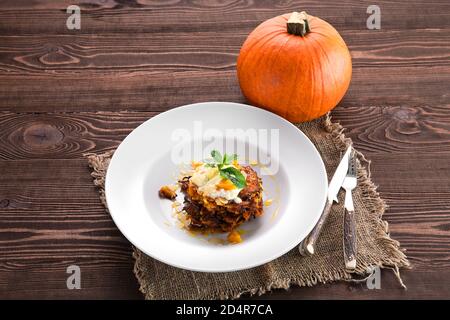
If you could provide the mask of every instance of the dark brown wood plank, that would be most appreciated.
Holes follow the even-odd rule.
[[[209,31],[193,33],[182,32],[176,33],[144,33],[131,36],[127,34],[75,35],[48,35],[0,36],[0,75],[24,74],[53,76],[57,74],[74,74],[81,71],[95,74],[128,73],[139,71],[162,71],[166,72],[181,71],[215,71],[234,70],[239,50],[247,35],[246,31],[238,32],[224,32],[218,33]],[[369,30],[347,31],[341,32],[352,54],[354,68],[373,67],[450,66],[450,32],[432,30],[390,30],[375,32]]]
[[[17,112],[124,110],[163,111],[178,105],[200,101],[215,100],[245,102],[239,88],[234,69],[240,46],[247,33],[238,34],[226,33],[214,38],[213,33],[189,34],[182,33],[167,36],[160,34],[153,35],[59,36],[46,37],[45,42],[42,36],[4,37],[0,45],[1,62],[0,68],[0,110],[13,110]],[[404,31],[376,33],[367,30],[346,34],[353,57],[354,70],[351,86],[342,103],[355,106],[385,104],[387,100],[390,105],[450,105],[446,83],[450,83],[450,72],[448,43],[450,32],[443,33],[436,31]]]
[[[153,72],[139,72],[135,74],[125,74],[90,76],[84,74],[60,76],[9,76],[0,80],[0,94],[3,107],[0,110],[14,110],[20,112],[44,112],[61,111],[65,112],[80,111],[134,110],[153,111],[162,111],[184,104],[207,101],[244,101],[236,81],[234,71],[227,71],[222,73],[212,72],[189,72],[175,73]]]
[[[66,275],[64,266],[55,271],[31,269],[24,271],[15,271],[14,279],[17,285],[11,285],[8,290],[3,292],[2,297],[8,299],[34,299],[38,297],[42,299],[142,299],[131,276],[133,277],[131,267],[122,269],[117,267],[107,268],[89,268],[81,265],[82,275],[82,290],[69,290],[65,287]],[[294,300],[299,299],[358,299],[441,299],[449,296],[449,273],[447,269],[437,273],[413,270],[402,272],[402,278],[408,286],[408,291],[400,288],[397,280],[390,270],[384,268],[381,272],[381,290],[368,290],[365,283],[356,284],[344,282],[328,284],[320,284],[314,287],[302,287],[292,286],[289,290],[276,289],[261,296],[255,296],[251,299],[290,299]],[[36,279],[46,279],[47,281],[36,281]],[[249,295],[245,295],[241,298],[247,299]]]
[[[80,158],[85,152],[102,152],[118,146],[118,145],[132,130],[155,114],[151,112],[133,112],[117,113],[113,112],[83,113],[60,113],[16,114],[5,112],[0,114],[0,143],[2,147],[0,154],[0,159],[61,159]]]
[[[91,72],[95,74],[109,74],[118,72],[129,73],[137,71],[170,72],[176,71],[209,70],[217,71],[234,69],[239,50],[246,35],[228,32],[217,35],[213,32],[201,32],[193,34],[184,32],[170,34],[158,33],[148,33],[132,35],[128,34],[74,35],[52,35],[0,36],[0,53],[2,57],[0,73],[5,75],[16,74],[44,75],[50,72],[54,74],[68,74],[80,72]]]
[[[133,261],[131,255],[131,246],[119,232],[100,202],[85,161],[81,160],[53,161],[16,161],[8,162],[0,161],[0,218],[0,245],[1,249],[0,264],[0,298],[7,298],[119,298],[139,298],[138,287],[132,271]],[[81,267],[82,290],[68,290],[66,286],[66,268],[73,263]]]
[[[387,269],[381,269],[381,289],[377,289],[369,290],[365,282],[354,284],[356,283],[343,282],[314,286],[316,287],[305,287],[299,288],[294,286],[287,290],[275,290],[260,297],[255,297],[255,299],[331,299],[336,299],[345,300],[352,299],[356,300],[395,299],[441,299],[450,295],[450,287],[449,274],[448,270],[443,270],[439,272],[411,270],[401,272],[402,279],[408,287],[406,291],[400,287],[398,282],[391,270]]]
[[[346,129],[345,133],[357,143],[359,149],[368,155],[390,153],[388,154],[411,153],[415,154],[422,153],[434,153],[437,158],[445,159],[445,155],[438,154],[450,152],[450,107],[428,106],[419,107],[411,104],[406,106],[395,106],[390,105],[353,107],[344,105],[338,107],[331,113],[332,119],[341,123]],[[440,166],[438,161],[435,166]]]
[[[0,115],[0,159],[8,160],[21,159],[63,159],[80,158],[85,152],[102,152],[115,147],[136,127],[157,113],[151,112],[94,112],[72,113],[28,113],[20,114],[3,111]],[[356,142],[358,149],[370,156],[388,154],[389,158],[393,152],[400,162],[404,160],[403,154],[411,155],[437,153],[444,157],[450,153],[450,108],[444,107],[367,106],[363,107],[348,107],[344,105],[338,107],[331,113],[334,120],[339,121],[347,128],[346,133]],[[434,166],[437,168],[445,161],[442,161]]]
[[[82,111],[134,110],[141,111],[162,111],[185,104],[208,101],[222,101],[245,102],[245,98],[241,94],[234,71],[190,71],[170,73],[139,72],[135,74],[100,75],[90,76],[79,74],[75,75],[33,76],[0,76],[0,110],[23,112],[48,112],[61,111],[65,112]],[[354,69],[351,86],[340,105],[362,106],[386,104],[393,105],[430,105],[430,101],[436,106],[449,106],[449,102],[446,84],[450,82],[450,67],[402,68],[401,72],[396,68],[368,68]]]
[[[131,1],[58,1],[45,0],[19,4],[15,1],[2,1],[0,8],[0,34],[8,35],[31,34],[73,34],[77,32],[67,30],[65,23],[68,16],[66,9],[69,4],[79,4],[82,9],[82,27],[79,33],[98,34],[107,31],[118,33],[165,32],[178,32],[182,30],[197,32],[209,29],[219,33],[225,30],[244,30],[249,31],[265,20],[280,14],[305,10],[310,14],[319,16],[336,26],[338,30],[365,29],[367,16],[366,10],[373,2],[367,0],[358,2],[350,0],[336,2],[331,0],[323,1],[290,1],[286,2],[260,1],[235,1],[231,0],[216,2],[206,1],[172,1],[165,3],[157,3],[145,0]],[[416,1],[397,1],[381,0],[376,3],[381,8],[383,29],[441,29],[450,26],[449,18],[450,6],[446,0],[428,2]]]
[[[58,268],[44,269],[48,262],[47,260],[42,260],[39,267],[18,270],[16,266],[9,271],[10,275],[7,284],[0,284],[1,291],[0,296],[3,299],[62,299],[66,300],[79,299],[83,300],[88,299],[143,299],[143,295],[139,292],[137,283],[132,270],[131,259],[129,266],[123,267],[115,265],[95,266],[88,267],[75,258],[66,262]],[[75,261],[80,266],[81,272],[81,290],[68,290],[66,286],[67,275],[66,267]]]
[[[54,257],[67,258],[78,250],[94,253],[114,256],[117,260],[128,261],[129,246],[115,226],[110,217],[104,209],[98,197],[97,191],[93,185],[87,163],[83,158],[76,160],[42,160],[0,161],[2,172],[0,180],[1,216],[2,216],[0,241],[2,249],[2,255],[0,259],[16,258],[24,261],[42,257],[38,251],[55,250]],[[26,255],[21,255],[20,250],[30,253]],[[80,245],[78,249],[74,242]]]

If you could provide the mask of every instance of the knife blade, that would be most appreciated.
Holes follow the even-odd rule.
[[[352,149],[351,144],[347,149],[338,166],[330,182],[328,187],[327,200],[325,207],[320,217],[318,222],[310,233],[307,237],[299,246],[299,250],[302,255],[310,254],[314,254],[315,250],[315,245],[324,224],[328,216],[332,206],[334,202],[338,202],[337,196],[348,170],[349,158],[350,153]]]
[[[356,158],[354,150],[352,150],[349,159],[348,171],[341,187],[345,190],[344,215],[344,219],[343,223],[344,227],[343,248],[345,265],[347,270],[354,270],[356,267],[357,250],[356,235],[356,229],[354,213],[354,207],[352,195],[352,190],[356,187],[357,183]]]

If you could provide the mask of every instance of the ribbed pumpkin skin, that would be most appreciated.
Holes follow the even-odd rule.
[[[311,31],[304,37],[288,34],[286,24],[290,14],[286,14],[268,20],[259,25],[248,37],[241,48],[237,64],[237,70],[240,87],[244,95],[250,103],[273,112],[292,122],[302,122],[316,119],[335,107],[343,97],[349,86],[352,72],[351,57],[346,44],[339,34],[331,25],[317,17],[307,16]]]

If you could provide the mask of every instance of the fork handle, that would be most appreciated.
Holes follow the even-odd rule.
[[[304,247],[303,248],[299,247],[300,252],[302,255],[313,254],[314,254],[315,250],[315,245],[324,224],[330,212],[333,202],[328,200],[327,201],[326,205],[320,217],[318,222],[314,228],[305,240],[299,245]]]
[[[355,224],[354,211],[346,208],[344,215],[344,231],[343,244],[344,254],[345,266],[347,270],[354,270],[356,267],[356,231]]]

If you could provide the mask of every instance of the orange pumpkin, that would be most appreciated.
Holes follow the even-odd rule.
[[[344,41],[336,30],[329,24],[322,19],[301,13],[295,13],[282,15],[263,22],[249,35],[242,47],[238,58],[237,67],[238,78],[242,92],[250,103],[274,112],[292,122],[303,122],[317,118],[334,108],[343,97],[350,84],[352,69],[350,53]]]

